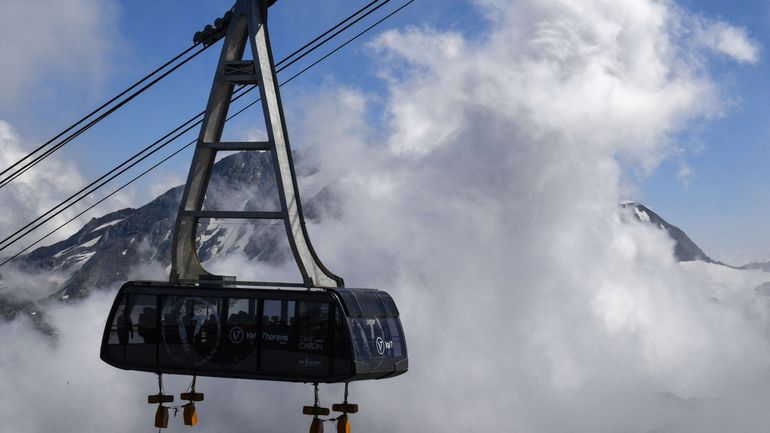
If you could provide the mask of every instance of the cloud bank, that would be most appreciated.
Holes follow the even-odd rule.
[[[0,232],[3,238],[12,234],[84,187],[87,183],[79,168],[63,154],[53,154],[42,162],[0,189],[0,201],[5,211],[0,212]],[[0,119],[0,171],[8,168],[33,150],[35,144],[23,139],[10,123]],[[64,211],[54,217],[44,226],[0,253],[0,257],[8,257],[30,244],[73,217],[82,209],[97,200],[93,199]],[[66,238],[75,232],[92,217],[87,214],[47,238],[43,245]],[[117,193],[115,199],[98,206],[95,212],[107,212],[126,207],[131,201],[130,193]],[[33,160],[28,158],[25,163]],[[15,172],[16,168],[8,173]]]
[[[0,92],[0,109],[12,110],[32,95],[48,94],[56,86],[66,82],[80,90],[87,90],[105,78],[108,54],[116,39],[116,4],[111,1],[77,0],[24,2],[5,1],[2,5],[4,19],[0,31]],[[46,83],[46,88],[40,88],[40,83]]]
[[[0,200],[7,211],[0,213],[0,233],[6,236],[14,232],[57,204],[85,184],[85,180],[75,165],[55,154],[44,162],[44,171],[37,167],[31,169],[0,190]],[[11,166],[33,149],[27,145],[7,121],[0,120],[0,166],[4,169]],[[65,212],[53,219],[52,223],[61,224],[75,214],[70,212]],[[78,228],[72,227],[69,231],[65,230],[58,237],[70,234]],[[26,238],[18,244],[27,246],[30,241]],[[3,257],[9,255],[10,250],[2,253]],[[49,174],[58,173],[55,177]]]
[[[108,72],[110,56],[119,40],[117,28],[118,9],[114,1],[74,0],[31,2],[2,2],[3,24],[0,28],[0,131],[0,171],[8,168],[48,138],[37,135],[36,143],[26,139],[37,134],[29,131],[20,134],[14,127],[26,122],[33,110],[46,110],[50,104],[48,100],[57,96],[69,98],[93,95]],[[85,182],[78,167],[61,154],[56,154],[0,190],[0,201],[6,211],[0,213],[0,234],[9,235],[83,186]],[[75,214],[65,211],[51,222],[57,225]],[[51,238],[56,240],[72,233],[70,227]],[[8,256],[12,249],[0,252],[0,256]],[[40,130],[51,130],[46,126]],[[125,201],[125,194],[119,201]]]
[[[714,46],[703,43],[697,32],[729,34],[746,47],[754,47],[744,33],[726,23],[690,16],[667,1],[504,1],[488,0],[477,3],[491,24],[487,34],[471,36],[424,27],[386,32],[371,44],[389,88],[383,124],[368,124],[369,97],[358,89],[338,88],[316,96],[293,136],[306,147],[316,149],[320,170],[339,199],[337,208],[309,230],[320,257],[351,286],[372,286],[390,291],[400,306],[410,350],[411,372],[397,379],[354,385],[353,397],[363,408],[353,419],[354,430],[376,432],[396,431],[661,432],[754,432],[768,425],[768,298],[753,292],[765,275],[700,264],[676,264],[671,241],[655,227],[624,223],[617,206],[627,190],[626,170],[649,171],[671,154],[674,135],[689,125],[722,113],[719,84],[707,73]],[[152,376],[112,370],[98,361],[96,351],[109,300],[102,295],[77,306],[55,308],[51,320],[63,333],[55,346],[23,330],[23,322],[4,326],[0,335],[2,382],[15,391],[2,399],[2,418],[17,431],[80,431],[86,428],[129,432],[151,425],[152,407],[142,407],[143,396],[154,391]],[[308,428],[298,408],[312,398],[307,386],[207,379],[198,387],[207,394],[200,432],[256,429],[273,432]],[[27,402],[43,400],[57,407],[29,423]],[[340,387],[327,387],[321,397],[326,404],[340,399]],[[113,401],[97,396],[94,390],[115,390]],[[168,387],[179,393],[187,383],[174,378]],[[748,51],[723,48],[740,62]],[[104,418],[86,417],[86,408],[99,409]]]

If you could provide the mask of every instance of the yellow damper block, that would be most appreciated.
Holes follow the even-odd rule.
[[[336,430],[337,428],[337,433],[350,433],[351,430],[349,417],[346,415],[341,415],[341,416],[337,418],[337,423]]]
[[[183,414],[184,424],[188,426],[195,426],[198,421],[197,415],[197,411],[193,403],[188,403],[183,406]]]

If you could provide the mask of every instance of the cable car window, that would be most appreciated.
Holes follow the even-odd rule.
[[[387,325],[389,329],[389,335],[392,340],[393,356],[397,358],[401,357],[405,355],[404,350],[402,345],[404,344],[402,338],[401,339],[402,332],[395,319],[388,317],[387,320]]]
[[[257,313],[258,303],[257,299],[231,298],[227,300],[227,316],[219,355],[217,359],[225,369],[238,369],[255,370],[257,366],[256,348],[257,346],[258,328]]]
[[[160,364],[177,367],[182,369],[202,366],[218,369],[213,359],[219,350],[219,344],[222,333],[222,322],[221,318],[222,298],[182,296],[163,296],[161,299],[162,305]]]
[[[295,317],[296,301],[276,300],[265,300],[263,309],[261,342],[263,347],[290,350],[296,349],[296,344]]]
[[[298,351],[317,354],[324,354],[328,348],[328,334],[329,330],[328,326],[329,306],[328,302],[313,302],[299,301],[297,307]]]
[[[385,308],[376,294],[375,290],[361,290],[356,293],[356,297],[360,306],[362,314],[367,317],[381,317],[386,315]]]
[[[128,344],[129,336],[134,334],[134,330],[130,318],[126,313],[126,302],[127,296],[123,296],[115,313],[114,319],[110,327],[110,333],[108,339],[108,344],[113,345],[118,345],[116,344],[124,345]]]
[[[339,306],[334,309],[333,354],[333,375],[343,375],[349,372],[352,368],[351,361],[350,342],[347,325],[347,320]]]
[[[390,296],[383,292],[378,293],[378,297],[382,303],[383,303],[389,317],[398,317],[399,313],[394,301]]]
[[[155,365],[157,358],[157,343],[158,339],[157,318],[157,296],[151,295],[126,295],[123,304],[116,313],[114,321],[116,330],[118,347],[122,348],[123,356],[115,351],[111,352],[114,356],[121,358],[128,364],[139,366],[150,366]]]
[[[341,297],[350,316],[361,316],[361,309],[356,298],[350,290],[339,290],[338,292]]]
[[[127,309],[128,314],[123,315],[128,318],[130,328],[134,332],[129,332],[128,340],[129,344],[157,344],[158,340],[157,327],[157,297],[152,295],[133,295],[128,297]],[[118,321],[122,321],[119,316]]]
[[[297,301],[265,299],[263,303],[260,346],[260,369],[269,373],[290,376],[297,376],[297,358],[296,311]]]

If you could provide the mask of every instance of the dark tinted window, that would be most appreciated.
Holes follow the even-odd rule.
[[[262,323],[262,333],[261,338],[262,346],[268,348],[292,350],[296,348],[296,325],[295,321],[296,309],[296,302],[283,300],[264,300]]]
[[[347,323],[347,319],[342,311],[340,306],[335,306],[334,311],[333,349],[332,358],[334,375],[341,375],[346,374],[352,369],[351,358],[351,345]]]
[[[312,302],[300,301],[297,305],[297,314],[296,319],[297,323],[298,347],[300,351],[319,354],[323,354],[327,351],[329,343],[328,339],[329,325],[328,317],[329,315],[329,304],[325,302]]]
[[[175,365],[181,367],[209,365],[217,361],[212,360],[217,353],[222,333],[222,320],[221,316],[222,304],[222,298],[175,296],[165,296],[161,298],[163,303],[162,318],[162,348],[160,352],[161,365]]]
[[[251,370],[256,369],[256,351],[258,339],[258,328],[257,313],[258,303],[257,299],[235,298],[228,299],[227,312],[221,348],[218,359],[225,367],[230,366]]]
[[[387,315],[391,317],[398,317],[399,313],[394,301],[387,293],[383,292],[378,292],[378,296],[380,300],[383,304],[387,312]]]
[[[157,295],[126,295],[117,310],[111,328],[111,334],[108,341],[114,349],[108,350],[107,355],[113,360],[135,366],[149,367],[157,364],[157,343],[159,339],[157,320]]]
[[[129,295],[127,301],[127,309],[122,316],[128,320],[127,324],[130,329],[128,340],[130,344],[156,344],[159,338],[157,324],[157,297],[153,295]],[[119,315],[117,319],[119,323],[123,320]]]
[[[110,328],[108,339],[108,344],[121,344],[123,345],[128,344],[129,336],[133,336],[135,331],[130,320],[130,316],[126,314],[126,303],[127,297],[123,296],[119,304],[112,322]]]
[[[339,292],[350,316],[361,316],[361,310],[355,296],[354,296],[350,290],[342,289]]]
[[[376,293],[374,290],[361,290],[354,293],[361,308],[362,315],[368,317],[381,317],[386,315],[385,310]]]
[[[393,356],[398,358],[406,356],[405,343],[402,337],[402,332],[400,327],[396,319],[392,318],[387,318],[388,334],[392,340],[393,346]]]

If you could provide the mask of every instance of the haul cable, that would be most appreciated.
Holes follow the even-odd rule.
[[[198,141],[195,139],[174,152],[92,205],[60,225],[33,243],[29,245],[1,263],[0,267],[11,261],[95,207],[159,166],[191,145]],[[82,200],[87,196],[143,160],[147,157],[169,144],[194,127],[202,123],[202,119],[189,126],[144,157],[132,164],[127,168],[119,173],[114,175],[97,187],[29,230],[6,245],[0,248],[0,252],[19,240],[65,210]],[[352,42],[394,15],[416,0],[410,0],[381,19],[371,25],[316,61],[303,69],[279,85],[280,88]],[[262,99],[258,99],[248,104],[226,119],[228,121],[254,105]],[[178,131],[185,125],[204,114],[201,112],[164,137],[165,138]],[[253,85],[231,101],[232,103],[257,87]],[[279,72],[289,66],[289,64],[278,70]],[[127,162],[142,153],[139,153],[125,162]],[[12,235],[1,242],[6,242]],[[118,165],[112,172],[119,169]],[[25,228],[36,222],[29,223]],[[309,50],[303,57],[311,52]],[[240,87],[236,92],[244,88]],[[162,139],[153,144],[159,143]]]
[[[144,86],[110,109],[74,132],[68,135],[43,154],[36,157],[8,175],[0,181],[0,188],[5,186],[60,148],[65,145],[133,99],[198,55],[209,47],[204,47],[193,54],[148,84]],[[195,44],[182,52],[153,71],[73,124],[14,163],[0,172],[0,176],[4,175],[17,167],[52,143],[77,127],[87,120],[143,83],[200,45]]]

